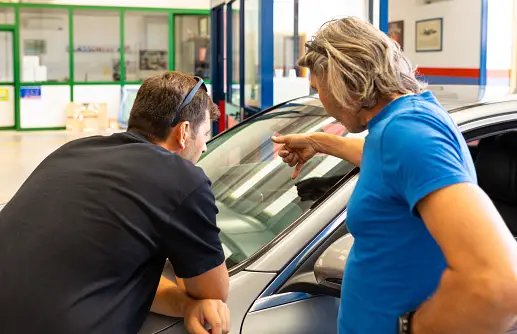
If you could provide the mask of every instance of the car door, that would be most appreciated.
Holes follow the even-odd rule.
[[[339,307],[340,283],[334,286],[322,282],[318,282],[314,267],[323,254],[335,241],[348,234],[346,228],[346,204],[351,195],[359,176],[355,174],[337,191],[326,201],[334,201],[341,209],[339,213],[327,223],[325,228],[314,236],[310,241],[285,267],[275,279],[261,294],[249,310],[243,323],[241,333],[247,334],[262,333],[298,333],[335,333],[337,314]],[[344,262],[339,264],[341,273]]]
[[[296,281],[294,285],[284,282],[289,273],[297,269],[301,278],[307,278],[313,264],[315,258],[314,251],[318,249],[324,249],[321,244],[330,240],[332,235],[338,236],[345,233],[344,222],[347,213],[343,209],[351,195],[353,189],[357,180],[357,169],[341,178],[339,182],[330,189],[312,212],[295,223],[295,228],[291,231],[261,250],[261,254],[254,261],[243,266],[231,267],[230,291],[228,303],[232,317],[232,333],[244,332],[261,333],[267,332],[263,328],[249,329],[244,321],[247,314],[256,315],[258,311],[267,309],[272,312],[274,306],[285,304],[289,306],[280,310],[276,308],[276,313],[291,314],[291,318],[295,319],[310,305],[331,320],[337,312],[337,294],[327,297],[308,299],[309,293],[316,295],[321,292],[314,290],[320,288],[312,281],[306,282],[302,280]],[[171,323],[163,323],[168,318],[151,314],[140,333],[166,333],[170,334],[185,333],[183,323],[171,318]],[[299,293],[287,290],[276,293],[268,299],[268,294],[275,291],[274,287],[287,284],[292,291],[301,283],[304,293]],[[293,301],[305,301],[301,308],[291,308]],[[265,270],[276,266],[287,269],[281,270]],[[277,328],[271,332],[287,332],[281,328]],[[299,324],[292,332],[298,332]],[[303,269],[298,268],[304,262]],[[297,246],[302,251],[295,251]],[[255,317],[250,321],[258,321]],[[252,324],[252,328],[258,327]]]
[[[312,333],[316,332],[333,333],[337,331],[336,324],[340,287],[346,256],[353,242],[353,238],[346,231],[344,227],[335,229],[325,241],[310,253],[305,256],[305,260],[292,273],[288,273],[288,267],[254,304],[247,315],[243,325],[242,333],[247,334],[270,332],[275,333]],[[517,105],[514,101],[509,103],[489,104],[466,109],[454,116],[467,141],[471,147],[481,139],[512,131],[517,131]],[[326,271],[321,272],[321,268],[317,267],[326,261]],[[517,327],[506,333],[517,333]],[[284,273],[289,279],[280,279]],[[494,173],[497,173],[497,166],[494,166]],[[342,217],[347,217],[344,211]],[[275,284],[278,279],[282,281]]]
[[[490,198],[501,215],[513,235],[517,238],[517,197],[512,195],[517,192],[515,181],[517,174],[517,102],[505,102],[472,108],[479,113],[484,110],[484,117],[477,116],[463,122],[459,127],[463,129],[477,172],[478,184]]]

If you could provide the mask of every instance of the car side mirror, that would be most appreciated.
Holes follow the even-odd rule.
[[[350,233],[333,242],[320,256],[314,266],[314,272],[316,280],[319,285],[339,291],[341,290],[341,285],[343,277],[344,266],[354,241],[354,239]]]

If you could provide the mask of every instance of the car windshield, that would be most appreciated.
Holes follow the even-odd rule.
[[[208,150],[199,163],[211,181],[219,212],[217,219],[217,223],[221,230],[221,239],[229,268],[233,267],[251,256],[271,241],[301,216],[312,208],[314,203],[340,179],[354,168],[351,164],[332,156],[318,155],[305,164],[297,180],[291,180],[293,169],[284,163],[277,153],[281,146],[271,142],[271,136],[295,133],[325,132],[343,136],[348,134],[346,129],[334,119],[327,116],[319,101],[313,98],[305,98],[280,106],[245,123],[216,138],[208,144]]]

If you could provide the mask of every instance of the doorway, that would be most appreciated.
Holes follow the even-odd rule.
[[[0,129],[14,129],[15,125],[15,89],[14,66],[14,30],[6,29],[0,29]]]

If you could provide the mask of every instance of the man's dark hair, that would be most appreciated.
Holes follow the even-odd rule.
[[[167,72],[150,77],[144,81],[138,92],[129,117],[128,126],[128,130],[135,130],[146,136],[151,140],[165,140],[169,134],[172,126],[171,123],[175,117],[177,109],[191,89],[196,85],[197,81],[193,76],[180,72],[175,71],[173,72]],[[193,129],[194,133],[197,133],[199,126],[205,119],[205,113],[208,108],[211,120],[215,120],[219,115],[219,111],[216,105],[212,101],[205,90],[199,89],[190,103],[180,111],[179,122],[185,121],[189,121]]]

